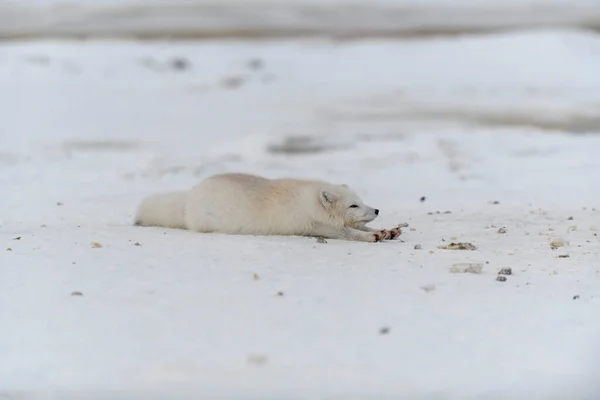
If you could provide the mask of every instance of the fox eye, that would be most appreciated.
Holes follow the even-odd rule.
[[[357,205],[353,204],[355,205],[350,205],[349,208],[358,208],[358,205]]]

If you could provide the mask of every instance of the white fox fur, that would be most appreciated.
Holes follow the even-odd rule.
[[[400,229],[384,230],[374,230],[364,225],[375,219],[380,211],[364,204],[358,196],[345,185],[336,185],[319,181],[292,179],[268,179],[253,175],[238,173],[216,175],[208,178],[190,190],[173,192],[151,196],[143,200],[138,209],[134,225],[188,229],[199,232],[210,232],[230,234],[269,235],[290,235],[311,236],[371,242],[396,238],[400,233]]]

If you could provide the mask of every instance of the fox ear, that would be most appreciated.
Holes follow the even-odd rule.
[[[333,192],[326,190],[322,190],[320,194],[320,199],[324,206],[325,205],[329,205],[339,199],[339,195]]]

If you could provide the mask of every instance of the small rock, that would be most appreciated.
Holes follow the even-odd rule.
[[[138,242],[134,243],[134,246],[140,246],[142,245]]]
[[[410,228],[409,230],[414,232],[415,230],[416,232],[416,228]]]
[[[277,294],[277,296],[281,296],[280,297],[284,296],[284,292],[282,291],[278,291]]]
[[[177,57],[170,60],[170,65],[173,69],[182,71],[188,69],[190,65],[190,63],[187,59],[179,57]]]
[[[61,206],[64,204],[61,202],[57,202],[56,204],[57,206]]]
[[[102,248],[102,245],[100,243],[96,242],[91,242],[91,247],[94,248]]]
[[[574,297],[573,295],[573,300],[579,299],[581,297],[579,295],[575,295]]]
[[[476,250],[476,248],[473,244],[465,242],[461,242],[455,243],[453,242],[445,246],[439,246],[438,248],[442,249],[453,250]]]
[[[500,227],[502,228],[499,228],[497,232],[500,234],[505,234],[507,231],[505,227]]]
[[[317,237],[316,241],[318,242],[316,243],[327,243],[326,239],[322,237]]]
[[[566,219],[569,220],[573,220],[575,219],[571,216],[570,216]]]
[[[571,256],[567,254],[560,254],[562,255],[558,255],[557,258],[568,258]]]
[[[13,240],[21,240],[22,237],[20,236],[18,237],[13,238]]]
[[[79,291],[73,291],[72,293],[71,291],[71,296],[83,296],[83,293]]]
[[[399,228],[405,228],[409,226],[409,224],[407,223],[400,223],[396,226]]]
[[[414,244],[414,249],[416,250],[420,250],[422,249],[422,245],[420,244],[416,244],[415,246]]]
[[[264,63],[261,59],[257,58],[252,58],[254,59],[250,59],[247,64],[249,69],[254,70],[259,70],[263,68],[264,67]]]
[[[561,247],[565,246],[565,242],[563,240],[559,239],[555,239],[550,242],[550,248],[554,250],[560,247]]]
[[[6,251],[13,251],[12,248],[8,247],[7,249],[6,247]]]
[[[383,327],[379,329],[379,334],[381,335],[385,335],[389,333],[391,329],[388,327]]]
[[[45,224],[40,225],[41,228],[45,228],[48,226]]]
[[[510,267],[506,267],[504,268],[503,268],[498,271],[498,275],[512,275],[512,269]]]
[[[431,292],[435,290],[436,289],[435,285],[431,284],[429,284],[427,285],[421,286],[420,288],[426,292]]]
[[[496,281],[503,282],[504,282],[508,279],[506,277],[502,275],[498,275],[496,278]]]
[[[426,201],[426,197],[424,196],[423,195],[420,199],[420,202],[425,202]]]
[[[479,263],[456,263],[452,265],[452,266],[449,270],[449,272],[454,273],[468,273],[479,274],[482,272],[483,264]]]
[[[253,279],[255,280],[259,280],[260,278],[258,274],[254,273],[253,275]]]
[[[444,214],[451,214],[451,211],[445,211]]]
[[[496,201],[489,201],[488,203],[493,205],[497,205],[500,204],[500,201],[494,200]]]

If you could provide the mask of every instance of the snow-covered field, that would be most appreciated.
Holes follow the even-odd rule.
[[[549,31],[429,41],[339,43],[326,41],[248,42],[35,42],[0,44],[0,399],[31,398],[37,393],[60,392],[63,397],[251,398],[597,399],[600,368],[600,239],[600,37],[577,31]],[[230,171],[324,179],[351,185],[368,203],[383,210],[373,225],[387,227],[408,222],[401,241],[371,244],[292,237],[236,237],[130,226],[136,205],[147,193],[190,187],[207,175]],[[473,251],[439,249],[451,242],[470,242],[478,248]],[[451,273],[463,263],[479,264],[482,273]],[[513,269],[504,282],[495,280],[501,268]]]

